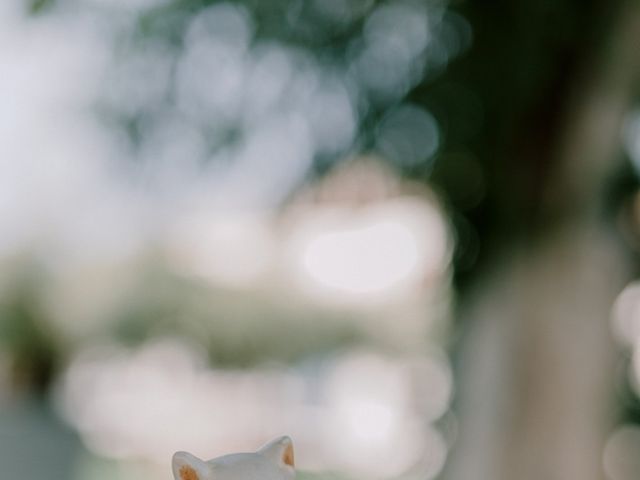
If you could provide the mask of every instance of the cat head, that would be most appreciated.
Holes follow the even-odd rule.
[[[186,452],[178,452],[173,455],[172,467],[175,480],[294,480],[295,476],[293,447],[291,439],[287,435],[271,441],[255,452],[230,454],[207,461],[202,460]]]

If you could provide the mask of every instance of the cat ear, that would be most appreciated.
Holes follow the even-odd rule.
[[[175,480],[210,480],[210,475],[211,469],[209,464],[202,460],[186,452],[178,452],[173,455],[172,464],[172,468]]]
[[[283,466],[294,467],[294,455],[293,444],[291,438],[287,436],[282,436],[264,445],[264,446],[257,452],[270,459],[278,465]]]

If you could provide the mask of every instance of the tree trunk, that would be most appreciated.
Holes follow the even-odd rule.
[[[614,300],[630,276],[627,256],[600,215],[606,179],[619,155],[620,132],[623,118],[629,107],[640,64],[640,3],[628,1],[609,40],[609,48],[585,71],[573,97],[568,100],[558,139],[547,153],[555,166],[542,188],[540,213],[533,233],[538,239],[518,248],[500,264],[476,291],[466,310],[472,314],[464,320],[469,329],[462,347],[459,365],[459,432],[445,477],[454,480],[600,480],[604,477],[601,464],[603,447],[615,414],[614,393],[614,367],[616,352],[609,330],[609,311]]]

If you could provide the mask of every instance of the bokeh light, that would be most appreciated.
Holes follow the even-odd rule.
[[[27,439],[45,417],[56,423],[47,450],[66,449],[52,473],[37,462],[28,478],[97,480],[171,478],[167,463],[175,450],[188,450],[203,457],[253,448],[272,436],[287,433],[295,439],[297,460],[304,476],[331,471],[346,478],[435,478],[443,469],[450,443],[438,422],[450,413],[454,380],[444,349],[450,314],[452,232],[436,190],[405,180],[400,170],[432,164],[442,145],[441,125],[425,105],[407,101],[407,95],[427,76],[444,67],[452,53],[448,51],[458,33],[444,6],[413,2],[339,1],[291,2],[287,7],[226,0],[189,5],[168,0],[60,0],[36,2],[5,1],[0,7],[0,139],[3,149],[0,164],[0,412],[16,418],[13,428]],[[4,472],[19,472],[18,458],[31,447],[24,441],[15,445]],[[14,411],[33,396],[43,400],[34,410]],[[0,413],[0,432],[11,425]],[[10,441],[0,434],[0,451]]]
[[[71,363],[58,389],[57,402],[65,418],[79,430],[88,447],[97,455],[128,460],[143,458],[161,465],[179,447],[204,455],[230,448],[240,448],[286,429],[299,440],[299,458],[303,465],[335,469],[375,478],[399,475],[415,467],[431,479],[441,469],[446,453],[446,447],[435,429],[420,427],[423,413],[434,422],[447,411],[452,388],[450,371],[438,356],[393,358],[370,351],[345,352],[318,360],[314,368],[318,373],[310,377],[304,373],[311,365],[293,369],[280,366],[250,370],[208,369],[201,348],[170,339],[152,341],[133,351],[113,345],[96,347],[78,353]],[[415,389],[428,390],[435,400],[425,407],[414,402],[412,396]]]
[[[497,14],[477,3],[435,0],[0,0],[0,477],[60,480],[170,480],[170,454],[185,449],[203,458],[253,449],[279,434],[293,437],[300,480],[484,480],[503,479],[624,480],[639,477],[640,369],[640,284],[637,279],[640,242],[640,115],[637,99],[640,9],[635,2],[515,2]]]

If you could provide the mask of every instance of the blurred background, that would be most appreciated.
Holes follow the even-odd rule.
[[[0,4],[0,477],[63,480],[169,480],[171,453],[184,449],[204,458],[254,449],[279,434],[292,435],[301,479],[376,480],[632,480],[640,476],[640,67],[640,4],[634,0],[385,0],[3,0]]]

